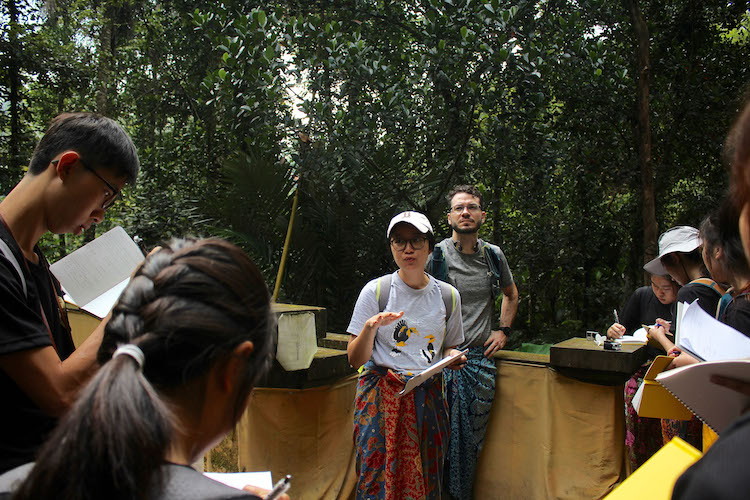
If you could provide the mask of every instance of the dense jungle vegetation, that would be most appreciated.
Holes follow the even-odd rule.
[[[725,193],[728,178],[722,155],[723,139],[750,83],[750,15],[747,1],[689,0],[392,0],[247,1],[163,0],[5,0],[0,8],[0,193],[6,194],[23,174],[36,142],[53,116],[71,110],[97,111],[122,123],[135,140],[143,167],[139,180],[96,229],[81,237],[47,236],[43,243],[52,261],[118,223],[150,247],[169,237],[189,234],[225,236],[247,249],[274,286],[295,193],[300,201],[279,301],[326,306],[330,331],[344,331],[360,286],[393,267],[383,232],[390,217],[405,208],[424,211],[447,237],[445,193],[456,183],[477,183],[485,194],[488,219],[480,235],[503,247],[522,296],[512,342],[551,342],[608,326],[613,312],[644,279],[641,265],[654,254],[657,234],[677,223],[696,226]]]

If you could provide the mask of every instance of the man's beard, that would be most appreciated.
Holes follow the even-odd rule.
[[[476,224],[475,228],[470,228],[466,227],[464,228],[455,223],[451,222],[451,227],[456,233],[463,234],[468,234],[477,233],[482,224],[481,220],[475,222]]]

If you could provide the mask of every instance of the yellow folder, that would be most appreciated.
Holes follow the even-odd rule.
[[[701,457],[701,452],[696,449],[679,437],[675,437],[668,444],[663,447],[609,494],[604,499],[609,500],[667,500],[671,498],[673,488],[676,481],[684,471]]]
[[[684,420],[690,420],[694,414],[686,407],[674,396],[658,382],[655,380],[658,374],[662,372],[671,362],[674,358],[667,356],[657,356],[644,377],[642,399],[637,412],[639,416],[644,417]]]

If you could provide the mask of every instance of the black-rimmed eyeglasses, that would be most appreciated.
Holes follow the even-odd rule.
[[[425,245],[427,238],[423,236],[411,239],[391,238],[390,243],[395,250],[400,251],[404,251],[408,242],[414,251],[421,250]]]
[[[102,209],[105,210],[112,206],[116,202],[120,195],[120,191],[111,184],[105,179],[94,169],[87,164],[81,159],[79,157],[79,160],[84,169],[90,172],[102,181],[106,185],[109,190],[106,194],[101,206]],[[60,160],[55,160],[50,163],[56,166],[59,161]]]

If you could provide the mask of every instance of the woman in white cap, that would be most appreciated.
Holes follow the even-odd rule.
[[[677,295],[677,303],[684,302],[691,303],[697,299],[701,308],[712,316],[716,315],[719,302],[724,292],[723,288],[712,279],[703,261],[701,246],[702,242],[698,229],[688,226],[678,226],[668,230],[659,237],[659,255],[643,266],[644,270],[654,274],[669,274],[681,287]],[[649,336],[655,339],[668,351],[675,346],[666,336],[672,325],[660,317],[655,326],[649,330]]]
[[[356,494],[357,499],[441,498],[443,464],[449,429],[447,406],[443,394],[442,374],[438,373],[404,396],[399,395],[407,380],[449,355],[460,354],[455,347],[464,341],[460,297],[457,289],[424,273],[424,267],[435,241],[432,226],[426,216],[418,212],[408,211],[399,214],[391,220],[386,233],[398,271],[368,282],[359,294],[347,332],[351,334],[347,350],[350,364],[356,368],[362,367],[355,400],[354,433],[358,479]],[[459,355],[449,368],[460,369],[466,363],[466,356]]]
[[[659,256],[644,265],[645,271],[662,275],[666,271],[681,287],[677,295],[677,302],[691,303],[697,299],[700,307],[712,316],[716,315],[719,302],[725,291],[716,282],[711,279],[703,261],[701,246],[702,242],[698,230],[689,226],[677,226],[663,233],[659,239]],[[699,420],[695,417],[689,421],[662,419],[662,437],[665,444],[678,435],[697,448],[702,449],[702,428]],[[656,339],[668,353],[675,354],[674,343],[666,336],[672,324],[659,317],[655,326],[648,330],[649,337]],[[687,355],[678,355],[671,365],[676,366],[693,361]]]

